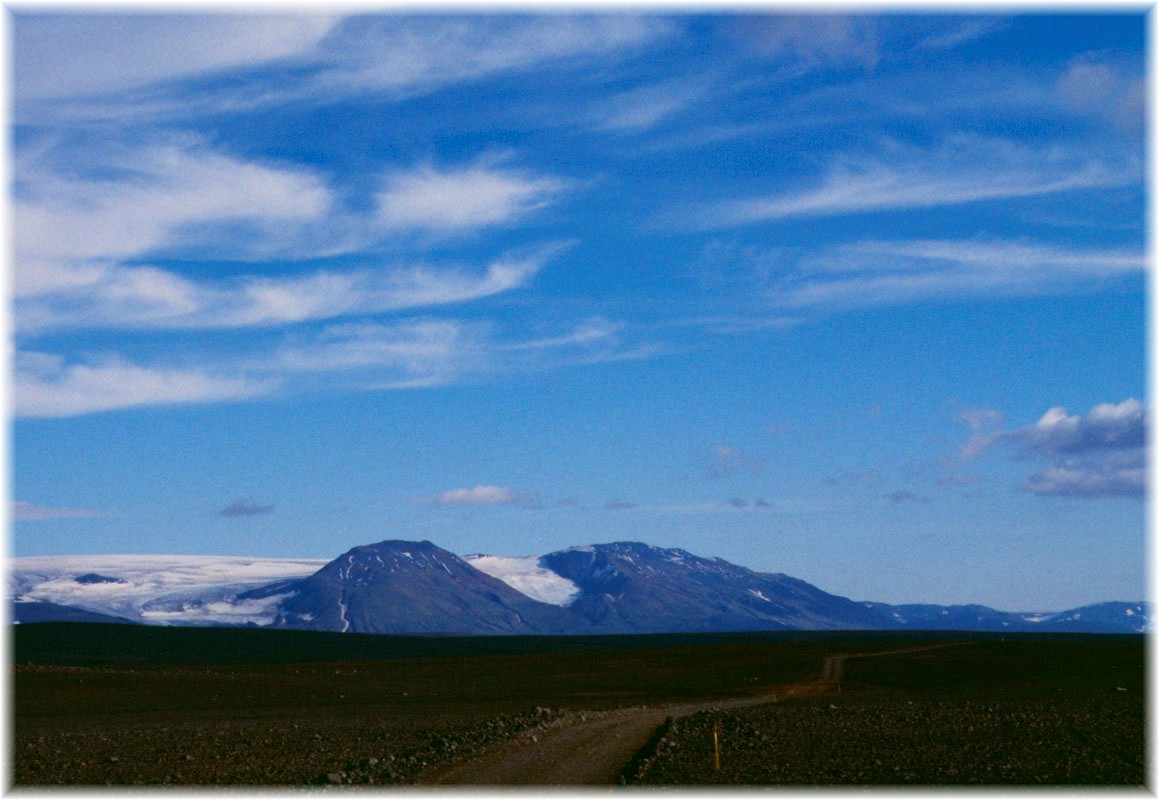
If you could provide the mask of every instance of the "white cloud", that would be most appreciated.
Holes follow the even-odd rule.
[[[325,219],[333,204],[332,192],[315,174],[301,168],[255,163],[216,152],[195,141],[179,141],[136,148],[95,149],[85,154],[84,171],[79,173],[65,164],[46,163],[53,154],[18,155],[14,164],[13,243],[16,256],[15,289],[17,296],[46,287],[45,278],[75,282],[67,273],[81,265],[140,257],[161,251],[179,250],[211,241],[217,258],[242,257],[285,251],[297,241],[286,241],[286,228]],[[244,222],[249,227],[248,236],[209,236],[207,226]]]
[[[576,61],[605,60],[632,53],[672,34],[678,25],[657,15],[607,14],[365,14],[339,18],[323,15],[159,14],[60,15],[25,18],[16,43],[18,58],[14,117],[39,124],[94,122],[119,125],[129,121],[183,119],[193,114],[243,111],[284,104],[321,104],[370,93],[398,100],[450,86],[548,66],[563,68]],[[200,87],[186,83],[179,93],[159,81],[173,78],[212,79]],[[293,68],[274,77],[260,70],[275,64]],[[60,48],[77,55],[69,59],[57,59]],[[85,38],[88,25],[95,29],[92,39]]]
[[[62,357],[39,353],[16,353],[11,389],[15,417],[65,417],[131,407],[183,404],[246,399],[266,394],[272,390],[272,385],[233,375],[221,375],[199,370],[140,366],[113,359],[97,363],[67,364]]]
[[[599,103],[592,112],[594,127],[599,130],[629,133],[643,131],[680,114],[710,96],[714,88],[709,81],[695,79],[685,79],[654,85],[647,85],[615,95]]]
[[[14,89],[18,101],[51,98],[59,99],[129,90],[160,81],[299,56],[309,52],[334,29],[340,18],[328,15],[138,13],[123,12],[12,14],[12,48]]]
[[[201,353],[201,363],[187,361],[176,367],[162,363],[132,363],[115,355],[91,356],[75,364],[49,353],[17,352],[12,386],[16,417],[49,417],[72,416],[121,408],[258,399],[284,392],[396,390],[450,385],[493,375],[643,357],[648,348],[625,342],[608,332],[621,330],[617,324],[600,320],[585,322],[560,336],[525,339],[500,335],[504,332],[489,322],[431,318],[410,318],[386,322],[360,320],[285,331],[272,341],[243,345],[229,355]]]
[[[815,14],[781,14],[745,17],[742,22],[745,39],[753,51],[767,57],[788,59],[797,70],[812,70],[822,68],[852,68],[872,69],[881,58],[881,37],[878,30],[878,21],[866,15]]]
[[[381,388],[411,388],[449,384],[465,375],[486,371],[492,364],[492,346],[486,326],[449,320],[408,320],[394,324],[372,323],[353,323],[328,327],[317,336],[304,341],[291,341],[281,347],[270,357],[254,364],[255,368],[265,365],[278,372],[334,376],[345,373],[361,384]]]
[[[105,513],[87,509],[38,506],[29,502],[13,500],[10,504],[11,518],[15,521],[37,521],[63,519],[87,518],[107,516]]]
[[[1138,451],[1096,461],[1071,459],[1045,468],[1027,479],[1022,485],[1023,490],[1036,495],[1075,498],[1144,497],[1147,486],[1147,473],[1142,452]]]
[[[1143,75],[1129,75],[1114,65],[1101,61],[1094,55],[1088,55],[1070,64],[1054,86],[1059,101],[1064,108],[1076,114],[1102,119],[1123,130],[1133,132],[1143,130],[1146,119],[1146,85]]]
[[[994,442],[1001,434],[1001,427],[1004,416],[1000,411],[989,409],[968,409],[958,414],[958,419],[967,425],[971,432],[969,437],[959,450],[958,459],[963,461],[972,459],[987,451]]]
[[[25,333],[84,327],[142,329],[215,329],[285,325],[306,321],[462,303],[523,288],[562,245],[551,245],[495,259],[481,272],[458,266],[412,265],[340,272],[327,270],[281,276],[250,275],[215,281],[197,281],[160,268],[102,263],[84,263],[72,266],[30,267],[32,276],[16,294],[14,306],[16,328]]]
[[[426,501],[437,507],[492,505],[534,505],[538,503],[538,493],[521,493],[508,486],[478,485],[470,488],[461,488],[444,491]]]
[[[411,93],[547,64],[555,64],[579,57],[598,57],[635,49],[671,34],[673,23],[656,16],[624,14],[591,15],[545,14],[538,15],[442,16],[397,15],[357,18],[346,26],[341,37],[332,38],[322,50],[326,65],[315,83],[335,91],[363,91],[382,90]]]
[[[1106,403],[1095,406],[1085,416],[1069,415],[1063,407],[1050,408],[1033,424],[1007,431],[999,430],[999,412],[975,412],[960,417],[972,426],[971,438],[961,450],[960,458],[964,460],[981,455],[993,444],[1011,448],[1024,458],[1045,461],[1047,465],[1022,482],[1022,490],[1036,495],[1079,498],[1122,497],[1143,497],[1146,492],[1147,409],[1141,401],[1130,398],[1119,403]]]
[[[378,223],[388,229],[410,229],[449,233],[469,231],[511,223],[549,205],[565,186],[565,181],[549,176],[537,176],[482,161],[470,166],[454,169],[441,169],[428,165],[410,171],[393,173],[385,178],[385,187],[378,197]]]
[[[1148,265],[1146,255],[1140,250],[1091,250],[993,240],[931,240],[923,241],[865,241],[825,249],[801,259],[794,268],[773,279],[767,288],[767,300],[777,308],[861,308],[953,297],[1028,296],[1080,289],[1126,275],[1142,275]]]
[[[703,211],[706,228],[728,227],[793,218],[841,215],[951,206],[986,201],[995,201],[1142,184],[1143,166],[1132,163],[1104,163],[1081,153],[1070,154],[1058,149],[1036,150],[1002,141],[972,136],[955,136],[933,150],[894,145],[878,156],[841,156],[833,161],[818,185],[808,189],[785,191],[745,200],[722,202]]]
[[[1130,398],[1118,404],[1101,404],[1094,407],[1085,417],[1068,415],[1063,407],[1050,408],[1036,423],[1003,434],[1006,441],[1021,448],[1024,453],[1050,457],[1128,449],[1142,449],[1146,443],[1146,408],[1140,401]]]

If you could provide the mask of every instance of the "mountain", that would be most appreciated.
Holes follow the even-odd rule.
[[[543,556],[539,563],[578,586],[580,593],[568,608],[606,632],[666,632],[878,628],[888,626],[888,617],[859,603],[828,593],[787,575],[758,573],[717,558],[705,559],[679,549],[664,549],[633,541],[568,549]]]
[[[9,585],[14,622],[96,619],[175,625],[238,625],[372,633],[488,635],[878,629],[1132,633],[1150,631],[1151,606],[1146,603],[1108,602],[1054,613],[1005,612],[978,605],[949,606],[863,602],[831,594],[791,576],[757,572],[722,560],[630,541],[575,547],[537,557],[459,556],[429,543],[392,540],[354,548],[331,561],[304,559],[251,559],[199,556],[116,556],[24,558],[10,561]]]
[[[429,542],[386,541],[352,549],[308,577],[279,583],[240,595],[242,601],[285,595],[272,624],[279,627],[366,633],[429,633],[479,635],[575,632],[583,623],[567,610],[531,599],[505,583],[471,566],[466,560]]]

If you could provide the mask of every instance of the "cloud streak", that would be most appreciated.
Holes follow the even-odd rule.
[[[1142,166],[1131,162],[1118,163],[1095,160],[1084,154],[1052,150],[1038,150],[1008,142],[974,136],[957,135],[933,150],[897,145],[880,154],[835,157],[816,187],[786,191],[748,199],[725,201],[704,209],[700,216],[706,229],[735,227],[798,218],[821,217],[956,206],[987,201],[997,201],[1141,185],[1144,176]]]
[[[265,505],[259,504],[248,498],[239,498],[216,512],[216,515],[225,518],[238,518],[267,515],[273,513],[275,507],[271,504]]]
[[[522,493],[509,486],[479,485],[472,487],[447,490],[422,501],[436,508],[507,505],[531,507],[540,505],[538,492]]]
[[[38,290],[25,289],[14,303],[16,328],[26,333],[85,328],[169,330],[214,329],[279,326],[334,318],[460,304],[524,288],[562,245],[551,244],[498,257],[480,272],[458,265],[418,265],[349,270],[323,270],[280,276],[250,275],[214,281],[196,280],[157,267],[92,264],[65,272],[48,287],[42,274]]]
[[[395,100],[425,95],[443,88],[550,66],[560,69],[630,54],[673,35],[678,26],[658,16],[625,14],[439,15],[402,13],[337,17],[326,15],[136,15],[132,26],[122,24],[122,15],[71,15],[57,19],[18,14],[14,50],[25,53],[17,67],[16,117],[22,122],[63,123],[181,119],[191,113],[238,112],[290,104],[325,105],[355,96],[376,95]],[[66,45],[73,64],[98,65],[92,69],[59,69],[52,55]],[[286,68],[275,78],[261,72],[272,65]],[[122,56],[112,63],[106,56],[111,52]],[[233,80],[241,72],[247,80]]]
[[[134,14],[128,19],[121,13],[41,14],[20,13],[14,16],[13,76],[17,96],[22,99],[64,99],[132,90],[153,83],[302,56],[332,32],[341,19],[330,15],[239,14]]]
[[[13,412],[16,417],[33,418],[64,417],[143,406],[159,406],[231,401],[256,398],[270,393],[272,386],[267,382],[195,369],[139,366],[114,357],[94,363],[67,363],[63,357],[50,354],[16,353],[12,383]]]
[[[778,274],[766,271],[762,293],[768,305],[782,311],[820,310],[837,311],[958,298],[1038,296],[1085,289],[1128,276],[1141,276],[1147,268],[1147,255],[1140,249],[1079,249],[1017,241],[988,240],[915,240],[907,241],[864,241],[828,247],[799,258]]]
[[[109,516],[105,513],[88,509],[40,506],[24,501],[14,501],[10,502],[10,513],[13,521],[37,521],[102,517]]]
[[[460,233],[509,224],[551,204],[567,185],[565,181],[551,176],[539,176],[482,161],[466,167],[441,169],[432,165],[425,165],[414,169],[385,176],[383,189],[377,196],[377,224],[388,230],[426,230],[438,233]]]

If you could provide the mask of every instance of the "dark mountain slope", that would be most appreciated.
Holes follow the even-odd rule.
[[[719,559],[704,559],[679,549],[665,549],[631,541],[567,549],[546,555],[539,563],[577,584],[583,592],[568,608],[605,632],[671,632],[812,629],[871,629],[895,627],[882,611],[822,591],[805,582],[782,574],[761,574]]]
[[[292,593],[282,604],[274,626],[303,629],[368,633],[485,635],[576,632],[591,626],[566,610],[532,600],[498,580],[479,571],[459,557],[428,542],[386,541],[350,550],[305,579],[281,582],[245,595],[253,597]]]

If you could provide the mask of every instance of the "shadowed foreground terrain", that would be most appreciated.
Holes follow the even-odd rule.
[[[169,629],[93,624],[18,625],[13,632],[13,779],[17,785],[65,785],[552,784],[1144,784],[1144,641],[1142,636],[1000,637],[990,635],[803,633],[609,637],[418,638],[221,629]]]

